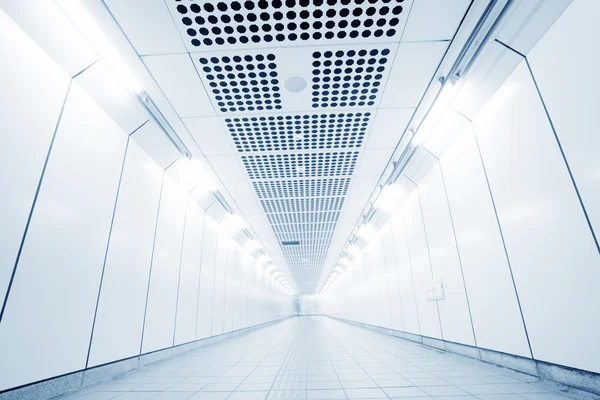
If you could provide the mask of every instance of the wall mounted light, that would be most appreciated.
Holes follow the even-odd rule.
[[[380,209],[389,215],[392,215],[396,210],[398,206],[398,200],[400,196],[400,189],[398,184],[393,184],[389,185],[384,185],[381,191],[374,204],[375,209]]]
[[[355,256],[356,256],[360,255],[361,251],[356,245],[351,245],[347,247],[346,251],[351,254]]]
[[[363,239],[368,242],[370,240],[375,236],[377,231],[376,230],[373,225],[368,223],[361,226],[357,232],[358,237]]]
[[[418,146],[422,144],[432,132],[443,116],[447,112],[451,106],[453,101],[456,97],[458,92],[458,86],[455,80],[443,80],[441,89],[436,98],[434,103],[427,113],[426,116],[417,129],[411,140],[411,144],[414,146]]]
[[[234,214],[227,214],[220,224],[221,226],[227,233],[231,235],[236,233],[240,231],[244,228],[244,224],[242,220],[238,216]]]

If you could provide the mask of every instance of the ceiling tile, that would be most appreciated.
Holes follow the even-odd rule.
[[[409,19],[402,37],[402,41],[427,41],[448,40],[452,39],[472,1],[473,0],[418,0],[412,6]]]
[[[191,117],[215,115],[215,112],[195,69],[194,65],[188,54],[174,54],[170,55],[147,56],[142,58],[144,62],[160,87],[169,100],[171,104],[180,117]]]
[[[230,143],[227,135],[222,128],[221,123],[218,117],[200,117],[196,118],[184,118],[183,121],[192,136],[202,151],[206,155],[228,155],[235,154]]]
[[[378,110],[367,142],[367,148],[395,148],[403,134],[414,112],[414,109],[382,109]]]
[[[450,42],[420,42],[418,43],[401,43],[396,56],[380,106],[382,108],[413,108],[418,105],[427,87],[432,79]]]
[[[380,176],[390,159],[393,152],[393,148],[387,148],[383,149],[367,149],[364,151],[358,167],[356,171],[356,176],[360,177],[371,176]]]
[[[183,53],[187,51],[168,11],[164,0],[104,0],[111,12],[115,17],[132,44],[140,55],[144,55],[174,53]]]
[[[246,176],[242,167],[239,163],[237,156],[233,155],[226,155],[224,156],[207,156],[207,159],[218,176],[220,180],[224,182],[231,181],[246,181]]]

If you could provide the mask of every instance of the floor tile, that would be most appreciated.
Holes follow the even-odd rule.
[[[326,400],[349,399],[456,400],[561,400],[574,398],[558,392],[561,387],[542,382],[535,377],[456,355],[435,351],[415,343],[323,318],[301,318],[293,319],[188,352],[177,357],[154,363],[60,399],[65,400],[144,400],[148,399],[169,400]]]

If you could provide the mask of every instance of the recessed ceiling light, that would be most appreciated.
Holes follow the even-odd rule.
[[[300,133],[297,133],[293,135],[294,140],[299,141],[303,139],[304,139],[305,135]]]
[[[306,172],[306,167],[302,165],[298,165],[300,166],[296,166],[296,172],[298,173],[302,173]]]
[[[307,88],[308,84],[307,80],[303,76],[294,75],[285,79],[284,84],[284,88],[288,91],[294,93],[302,92]]]

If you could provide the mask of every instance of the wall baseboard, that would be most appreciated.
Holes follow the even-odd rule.
[[[13,388],[0,392],[0,400],[44,400],[73,392],[126,373],[130,371],[156,362],[168,359],[198,348],[213,344],[281,322],[295,316],[287,316],[249,327],[210,337],[143,354],[78,371]]]
[[[418,343],[439,350],[468,357],[523,373],[541,379],[566,395],[573,395],[580,399],[600,400],[600,374],[555,364],[496,351],[428,337],[378,326],[329,315],[321,314],[321,316],[381,333]]]

